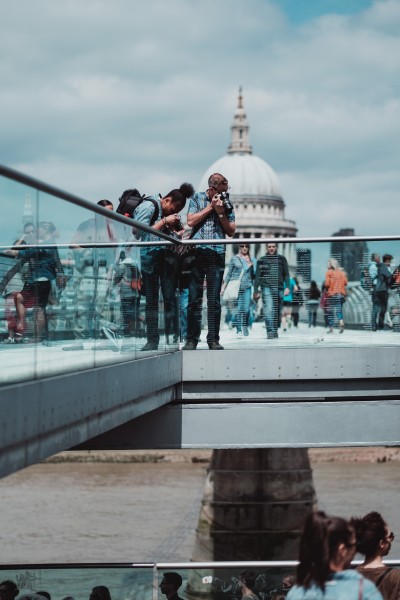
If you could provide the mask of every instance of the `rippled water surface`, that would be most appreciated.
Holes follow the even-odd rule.
[[[1,530],[0,563],[67,562],[115,562],[184,561],[190,560],[207,465],[186,463],[48,463],[35,466],[0,480],[0,520]],[[371,510],[378,510],[382,513],[397,536],[392,549],[391,558],[400,558],[400,533],[399,496],[400,466],[398,462],[381,463],[313,463],[314,481],[320,507],[328,512],[345,516],[362,515]]]

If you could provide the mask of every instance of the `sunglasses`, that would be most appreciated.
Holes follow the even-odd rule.
[[[249,246],[247,245],[239,245],[239,248],[249,248]]]

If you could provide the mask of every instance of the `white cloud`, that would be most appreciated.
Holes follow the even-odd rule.
[[[286,204],[286,216],[297,221],[300,235],[326,235],[354,220],[357,233],[393,233],[394,216],[398,216],[400,107],[399,102],[400,40],[400,3],[392,0],[377,0],[370,9],[350,16],[328,15],[294,27],[279,9],[279,4],[263,0],[222,0],[218,2],[189,0],[152,1],[104,0],[53,2],[49,0],[23,0],[0,7],[0,52],[9,59],[0,63],[0,106],[3,117],[0,126],[0,161],[91,200],[106,196],[115,200],[124,188],[136,185],[145,192],[166,191],[187,179],[196,185],[209,165],[226,151],[239,83],[244,86],[244,98],[254,153],[268,161],[280,177]],[[392,219],[381,219],[376,206],[376,194],[392,211]]]

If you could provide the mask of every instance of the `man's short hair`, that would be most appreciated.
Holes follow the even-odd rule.
[[[393,256],[389,254],[384,254],[382,258],[382,262],[385,262],[389,260],[390,262],[393,258]]]
[[[169,583],[173,585],[178,589],[182,584],[182,579],[181,575],[175,572],[167,572],[163,574],[163,578]]]
[[[214,185],[218,185],[223,182],[226,182],[226,179],[222,174],[218,173],[214,173],[212,174],[211,174],[208,180],[208,185],[209,187],[213,187]]]

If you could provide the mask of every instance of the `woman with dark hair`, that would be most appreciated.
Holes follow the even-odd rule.
[[[257,595],[255,594],[253,590],[255,586],[257,576],[255,572],[249,570],[245,570],[240,573],[239,578],[239,584],[241,588],[242,596],[242,600],[259,600]]]
[[[355,529],[357,540],[357,549],[361,554],[365,555],[364,563],[356,568],[360,573],[374,583],[381,593],[385,600],[400,600],[400,571],[386,566],[383,561],[383,557],[389,554],[394,537],[388,526],[381,515],[377,512],[370,512],[362,518],[355,518],[351,519],[351,523]]]
[[[321,511],[311,513],[307,518],[299,547],[299,564],[297,570],[297,583],[288,593],[287,600],[382,600],[382,596],[373,584],[356,571],[349,568],[356,550],[356,538],[353,526],[344,519],[337,517],[330,517]]]
[[[178,342],[179,321],[178,319],[179,313],[177,291],[179,277],[177,257],[167,251],[163,245],[143,246],[140,250],[142,275],[145,290],[146,306],[145,310],[147,343],[141,350],[146,351],[153,351],[158,349],[160,338],[158,325],[159,317],[159,290],[160,284],[164,301],[166,343],[169,343],[169,334],[173,334],[173,344]],[[169,234],[173,232],[180,236],[184,233],[179,213],[184,207],[187,199],[195,193],[192,185],[184,182],[179,189],[174,189],[164,196],[153,196],[152,199],[145,198],[134,211],[133,219],[157,231],[162,231]],[[137,230],[135,236],[144,242],[159,242],[160,238],[155,234]],[[156,219],[153,223],[153,216],[157,214]]]

